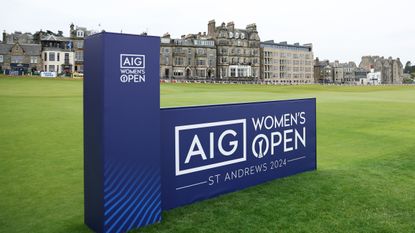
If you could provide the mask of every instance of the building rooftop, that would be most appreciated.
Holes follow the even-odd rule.
[[[33,56],[39,56],[41,53],[41,45],[39,44],[19,44],[22,48],[26,55]],[[6,54],[10,53],[10,51],[15,44],[0,44],[0,54]]]
[[[68,41],[71,39],[67,38],[53,35],[44,35],[46,36],[42,36],[41,40],[44,41]]]
[[[262,48],[268,47],[281,48],[279,49],[297,50],[312,51],[312,44],[307,44],[301,45],[298,43],[293,44],[289,44],[285,41],[283,42],[275,43],[274,40],[269,40],[260,43]]]

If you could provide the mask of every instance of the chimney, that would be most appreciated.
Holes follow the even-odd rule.
[[[3,40],[3,43],[6,44],[7,42],[7,35],[5,29],[3,32],[3,38],[2,36]]]
[[[230,22],[228,22],[227,27],[228,30],[230,31],[234,31],[234,22],[232,21]]]
[[[72,22],[70,26],[69,37],[72,37],[72,35],[74,31],[74,25]]]
[[[208,34],[209,36],[213,36],[215,32],[216,24],[215,25],[215,20],[210,20],[208,23]]]
[[[257,28],[255,23],[251,23],[253,24],[249,24],[246,26],[246,30],[255,31],[253,32],[257,31]]]

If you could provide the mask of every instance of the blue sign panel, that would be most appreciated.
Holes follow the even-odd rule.
[[[162,203],[163,209],[169,209],[254,185],[274,179],[316,169],[316,118],[315,99],[296,100],[210,106],[161,109],[162,197]]]
[[[159,65],[160,37],[155,37],[108,33],[100,33],[86,38],[85,43],[84,115],[84,141],[85,223],[96,232],[125,232],[131,229],[160,221],[161,217],[160,138],[160,110]]]

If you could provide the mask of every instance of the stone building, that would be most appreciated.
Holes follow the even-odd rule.
[[[313,53],[312,44],[301,45],[298,43],[291,45],[285,42],[276,43],[272,40],[270,41],[261,42],[261,76],[265,82],[266,81],[282,84],[309,84],[314,83],[313,68]]]
[[[208,38],[206,33],[192,34],[185,36],[179,39],[172,39],[168,33],[161,38],[160,59],[160,77],[163,79],[216,79],[216,49],[214,40]]]
[[[13,33],[6,33],[4,30],[3,34],[3,38],[2,42],[8,44],[13,44],[17,42],[20,44],[35,44],[34,36],[30,33],[28,32],[24,33],[17,31],[16,31]]]
[[[355,85],[360,84],[360,79],[365,78],[368,72],[364,69],[357,67],[356,63],[352,61],[344,63],[340,63],[339,61],[330,62],[329,60],[320,61],[317,57],[314,63],[314,78],[316,83],[325,83],[346,84]]]
[[[235,28],[235,24],[232,22],[226,23],[228,24],[223,23],[219,26],[216,26],[215,19],[208,22],[208,31],[207,36],[215,41],[217,52],[217,77],[220,79],[233,80],[231,79],[246,80],[258,80],[260,77],[260,40],[257,29],[256,24],[248,24],[245,29],[239,29]]]
[[[329,60],[326,60],[320,61],[317,57],[314,62],[314,82],[317,83],[333,83],[334,81],[333,67],[330,64]]]
[[[370,72],[365,69],[358,67],[354,70],[355,82],[355,84],[362,84],[360,80],[367,78],[367,74]]]
[[[352,61],[348,62],[343,64],[344,79],[343,83],[348,84],[355,84],[355,83],[357,80],[355,76],[355,71],[357,67],[356,63]]]
[[[69,36],[70,38],[73,42],[73,46],[75,58],[74,57],[75,62],[74,67],[74,71],[79,73],[83,73],[84,67],[84,41],[85,37],[89,36],[98,32],[92,30],[88,30],[86,29],[88,28],[75,26],[76,25],[72,24],[70,26],[70,31]]]
[[[17,72],[20,74],[39,71],[42,69],[41,48],[41,44],[27,44],[22,42],[32,42],[32,38],[28,40],[17,37],[11,37],[6,34],[6,32],[3,32],[3,39],[0,45],[0,70],[4,72],[4,73]],[[22,35],[28,35],[27,33]]]
[[[339,84],[355,84],[356,80],[354,71],[357,67],[355,63],[354,62],[340,63],[337,59],[334,63],[330,63],[333,68],[333,79],[334,83]]]
[[[316,57],[315,61],[314,59],[313,71],[314,83],[320,83],[321,81],[320,75],[322,67],[320,61],[318,57]]]
[[[394,59],[390,56],[387,60],[383,57],[375,56],[363,56],[361,61],[359,67],[369,71],[373,68],[375,72],[381,72],[382,84],[403,84],[403,66],[399,58]]]

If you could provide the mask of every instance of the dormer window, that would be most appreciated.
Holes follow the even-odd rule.
[[[77,33],[77,37],[83,38],[84,36],[84,32],[80,30],[78,30]]]

